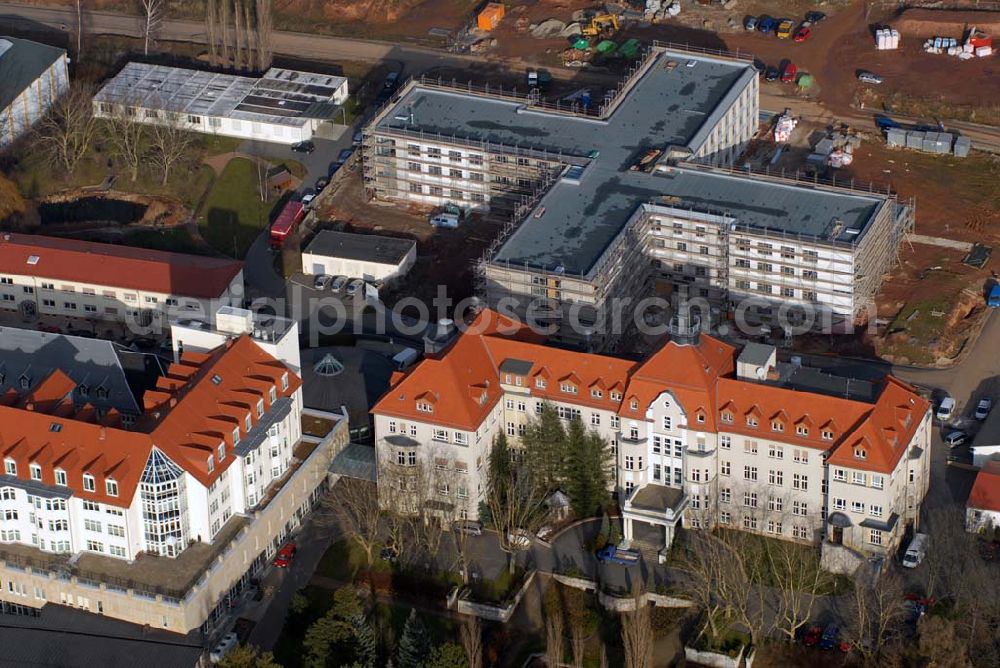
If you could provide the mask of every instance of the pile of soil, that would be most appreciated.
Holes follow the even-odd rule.
[[[1000,33],[1000,13],[984,11],[955,11],[913,8],[905,10],[890,23],[900,31],[902,37],[922,37],[947,36],[961,38],[966,30],[974,26],[994,35]]]

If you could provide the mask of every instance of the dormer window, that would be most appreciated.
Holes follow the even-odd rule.
[[[288,373],[286,372],[282,374],[281,381],[281,386],[283,391],[287,390],[289,386],[289,380]]]
[[[706,417],[704,413],[700,412],[696,414],[696,421],[699,423],[705,423],[706,419]]]
[[[630,409],[634,411],[634,410],[638,410],[639,406],[639,402],[635,399],[631,399],[629,403]]]
[[[784,426],[782,422],[778,421],[772,421],[771,426],[772,431],[777,432],[783,432]]]
[[[80,384],[78,387],[78,393],[81,398],[85,398],[89,396],[90,390],[89,386],[85,384]]]
[[[232,433],[232,437],[234,446],[238,444],[240,441],[240,432],[238,427],[233,429]]]
[[[252,428],[252,419],[250,415],[249,414],[245,416],[244,424],[245,430],[245,431],[249,432]]]
[[[418,412],[431,413],[433,412],[433,407],[430,403],[424,402],[416,402],[416,409]]]
[[[595,388],[591,390],[591,394],[592,398],[597,399],[601,399],[603,396],[603,392],[599,389]]]
[[[26,390],[30,388],[31,379],[26,375],[21,375],[19,378],[19,385],[22,390]]]
[[[610,394],[610,398],[611,400],[616,402],[621,401],[622,397],[621,393],[613,391]]]
[[[118,495],[118,486],[116,481],[112,479],[106,479],[106,491],[108,496],[117,497]]]
[[[577,390],[576,386],[570,383],[560,383],[560,390],[565,393],[570,394],[576,394]]]
[[[30,475],[31,479],[37,481],[41,481],[42,477],[42,470],[40,465],[34,463],[29,465]]]
[[[535,383],[536,388],[541,389],[545,389],[547,386],[546,380],[543,378],[540,377],[536,378]]]
[[[859,460],[864,460],[868,457],[865,448],[859,446],[854,448],[854,457]]]
[[[56,469],[54,473],[55,473],[55,481],[56,485],[61,486],[67,486],[68,484],[66,471],[61,469]]]
[[[277,398],[277,392],[276,388],[273,386],[269,388],[269,400],[272,405],[276,400]]]
[[[213,473],[215,465],[213,457],[209,454],[206,461],[207,469],[208,473]]]
[[[262,418],[264,414],[264,402],[262,398],[257,401],[256,409],[257,417]]]
[[[94,492],[96,488],[95,483],[95,477],[88,473],[83,474],[83,487],[85,491],[90,492]]]
[[[758,421],[756,417],[757,416],[749,415],[746,418],[746,424],[751,427],[758,427]]]
[[[734,417],[732,413],[728,411],[722,412],[721,418],[724,423],[731,423],[734,421]]]
[[[803,437],[808,436],[809,430],[807,426],[801,424],[796,426],[796,434]]]
[[[821,435],[822,439],[827,441],[832,440],[834,435],[832,430],[825,429],[821,431]]]
[[[16,462],[10,459],[5,459],[5,472],[7,475],[16,476],[17,474],[17,467]]]
[[[100,385],[96,390],[97,398],[102,399],[106,399],[108,396],[108,389]]]
[[[224,460],[226,455],[225,450],[225,443],[221,441],[217,447],[217,457],[220,464]]]

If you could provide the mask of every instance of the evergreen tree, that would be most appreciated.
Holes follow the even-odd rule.
[[[568,450],[567,436],[557,412],[553,406],[545,404],[539,417],[527,425],[525,434],[522,439],[526,460],[541,484],[548,490],[556,489],[562,485],[565,479],[565,473]]]
[[[605,441],[594,431],[587,432],[580,419],[575,419],[571,422],[567,435],[568,451],[566,461],[566,491],[570,498],[572,508],[578,517],[589,517],[597,514],[608,500],[608,468],[610,457],[610,449]]]
[[[355,638],[355,655],[356,659],[355,664],[361,668],[374,668],[376,664],[377,644],[375,634],[365,618],[362,614],[357,614],[352,618],[351,623]]]
[[[430,646],[427,633],[423,623],[415,610],[411,609],[410,614],[404,626],[397,650],[397,664],[399,668],[421,668],[430,655]]]
[[[424,663],[424,668],[468,668],[469,664],[463,648],[459,644],[448,642],[435,647],[431,654],[429,659]]]
[[[311,625],[306,632],[303,642],[303,665],[307,668],[324,668],[333,646],[345,647],[355,638],[355,630],[351,620],[356,616],[362,615],[361,605],[353,588],[343,587],[334,592],[334,604],[326,614]]]

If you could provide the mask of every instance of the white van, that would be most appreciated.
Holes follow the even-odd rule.
[[[410,348],[405,348],[393,356],[392,361],[396,368],[396,369],[401,371],[406,369],[416,362],[419,357],[419,353],[416,349]]]
[[[430,222],[431,226],[437,228],[454,229],[459,226],[459,216],[452,213],[440,213],[430,218]]]
[[[907,548],[902,560],[902,566],[909,568],[915,568],[920,564],[926,555],[929,541],[929,535],[921,533],[916,533]]]

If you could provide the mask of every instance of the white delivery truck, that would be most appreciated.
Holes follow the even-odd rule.
[[[902,560],[902,566],[909,568],[915,568],[920,564],[926,555],[929,542],[929,535],[921,533],[916,533],[907,548]]]

